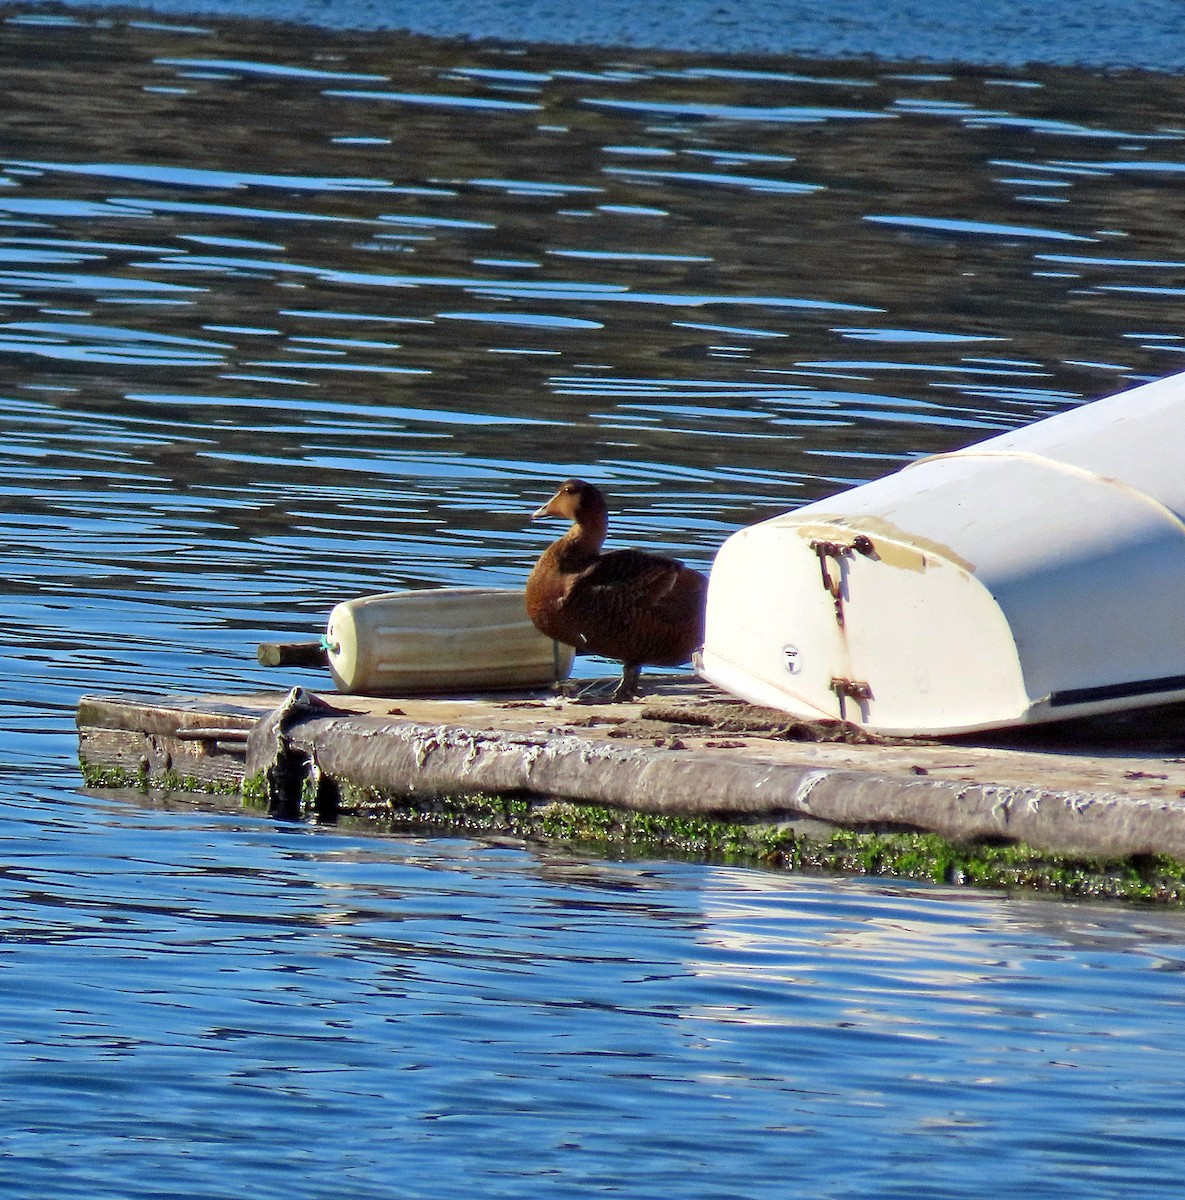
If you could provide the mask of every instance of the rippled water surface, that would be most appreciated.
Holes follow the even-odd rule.
[[[1185,84],[1173,76],[987,71],[488,46],[238,25],[119,19],[0,8],[0,339],[3,688],[0,692],[0,982],[1,1178],[7,1194],[35,1196],[518,1196],[599,1192],[640,1196],[1175,1196],[1185,1135],[1180,1122],[1182,917],[689,865],[603,862],[463,841],[391,841],[78,791],[71,717],[80,692],[243,689],[296,681],[254,665],[258,639],[315,634],[336,599],[403,585],[518,584],[551,531],[525,519],[561,477],[581,473],[611,493],[616,537],[705,566],[729,531],[842,487],[1183,366]]]

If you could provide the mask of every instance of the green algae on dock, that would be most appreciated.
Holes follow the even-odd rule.
[[[80,757],[87,785],[241,792],[279,816],[376,821],[391,831],[478,834],[567,841],[612,854],[694,855],[800,870],[827,870],[1176,902],[1185,898],[1185,762],[1177,752],[1175,729],[1102,747],[1093,744],[995,746],[957,742],[877,741],[839,723],[812,727],[731,700],[700,684],[661,684],[645,702],[622,705],[583,704],[556,698],[378,699],[293,693],[249,696],[83,698],[79,706]]]

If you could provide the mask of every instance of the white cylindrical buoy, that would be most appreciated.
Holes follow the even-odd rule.
[[[415,694],[545,687],[568,677],[575,651],[541,634],[527,617],[523,590],[456,587],[385,593],[354,599],[337,605],[330,614],[325,641],[330,672],[340,692],[379,694]]]

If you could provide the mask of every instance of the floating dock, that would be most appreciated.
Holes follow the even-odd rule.
[[[1010,741],[879,739],[843,722],[810,723],[741,702],[695,679],[654,684],[642,700],[625,704],[587,703],[546,694],[435,699],[321,695],[298,688],[286,694],[84,697],[78,707],[80,759],[88,786],[239,792],[277,816],[328,821],[347,817],[380,818],[395,829],[492,833],[613,844],[622,852],[676,849],[781,865],[920,875],[952,881],[1037,883],[1050,863],[1094,863],[1069,891],[1182,899],[1185,888],[1185,709],[1180,706],[1013,734]],[[1030,880],[1018,864],[1017,849],[1044,864]],[[996,859],[1001,870],[979,878],[967,864]]]

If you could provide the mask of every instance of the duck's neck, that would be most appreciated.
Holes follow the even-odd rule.
[[[587,515],[583,514],[556,544],[561,558],[573,561],[579,560],[588,561],[598,557],[607,534],[607,516],[601,512]]]

